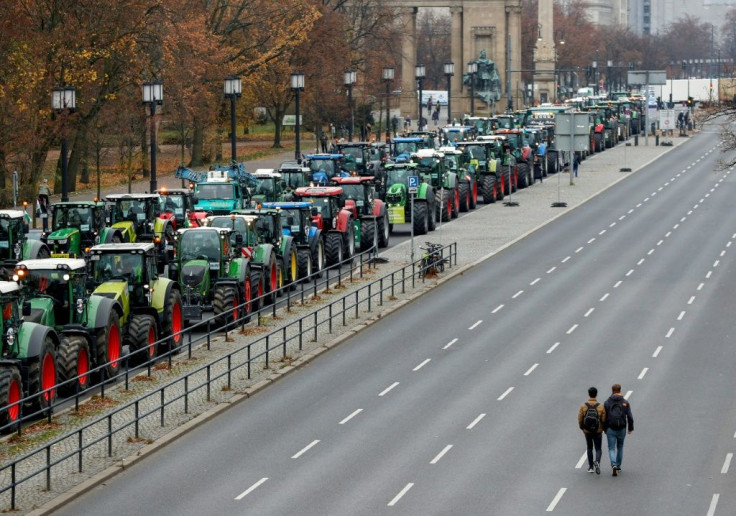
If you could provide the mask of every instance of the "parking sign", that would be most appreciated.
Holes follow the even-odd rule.
[[[408,192],[411,194],[416,194],[418,189],[419,180],[418,176],[409,176],[408,179]]]

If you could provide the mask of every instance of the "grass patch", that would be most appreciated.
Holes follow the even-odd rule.
[[[151,376],[144,375],[140,375],[135,377],[130,381],[133,382],[151,382],[156,381],[154,380],[156,379]]]
[[[266,333],[270,330],[262,326],[254,326],[256,327],[244,328],[244,329],[240,331],[240,334],[248,336],[256,335],[264,333]]]

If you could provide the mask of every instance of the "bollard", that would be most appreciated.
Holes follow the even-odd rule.
[[[634,146],[638,146],[639,142],[638,134],[634,136]]]
[[[659,134],[657,134],[655,138],[655,146],[659,146]]]

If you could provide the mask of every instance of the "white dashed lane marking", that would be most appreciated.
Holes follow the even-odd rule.
[[[595,309],[595,308],[592,307],[583,315],[587,318]]]
[[[320,440],[315,440],[291,457],[293,459],[297,459],[309,450],[320,442]]]
[[[356,409],[354,412],[349,415],[339,422],[340,425],[343,425],[349,421],[363,411],[363,409]]]
[[[653,358],[657,358],[659,354],[663,348],[660,344],[655,350],[652,356]]]
[[[408,483],[388,504],[388,506],[393,506],[413,487],[414,483]]]
[[[459,340],[456,338],[455,338],[452,340],[441,349],[447,349]]]
[[[504,307],[504,305],[502,304],[500,305],[499,305],[490,313],[494,314],[496,313]]]
[[[446,445],[444,449],[437,454],[430,462],[430,464],[435,464],[454,446],[452,445]]]
[[[550,354],[559,346],[560,342],[556,342],[548,349],[546,353],[549,354]]]
[[[501,401],[509,394],[513,391],[514,387],[510,387],[500,396],[497,399],[497,401]]]
[[[714,493],[707,514],[707,516],[713,516],[715,515],[715,511],[718,503],[719,497],[719,493]]]
[[[546,510],[546,512],[550,512],[554,511],[555,508],[566,491],[568,489],[563,487],[558,492],[555,496],[552,501],[549,505]]]
[[[524,374],[524,376],[527,376],[531,374],[539,365],[540,364],[536,363],[528,369]]]
[[[721,470],[721,474],[727,474],[730,466],[731,461],[733,457],[733,453],[728,453],[725,458],[723,466]]]
[[[486,415],[485,413],[482,413],[474,419],[466,428],[466,429],[470,430],[474,428]]]
[[[242,493],[236,497],[235,496],[235,500],[239,501],[256,489],[261,485],[268,480],[268,477],[264,477],[258,481]]]
[[[643,369],[639,375],[637,379],[641,380],[642,379],[643,379],[647,372],[648,372],[649,368],[643,368]]]
[[[522,290],[521,290],[517,292],[511,297],[514,299],[515,299],[519,296],[525,292]]]
[[[665,337],[666,338],[670,338],[674,332],[675,330],[674,326],[673,328],[672,326],[668,331]]]
[[[383,396],[389,392],[394,388],[399,385],[399,382],[394,382],[394,383],[385,389],[380,393],[379,392],[379,396]]]
[[[568,335],[571,334],[577,329],[578,325],[579,324],[575,324],[566,332]]]
[[[556,271],[556,267],[557,266],[553,267],[547,271],[545,272],[548,274],[552,273],[555,269]]]
[[[479,320],[476,322],[467,329],[469,330],[473,330],[481,324],[483,323],[483,320]]]
[[[415,372],[419,370],[425,365],[431,361],[431,359],[429,358],[427,358],[415,367],[413,370]]]

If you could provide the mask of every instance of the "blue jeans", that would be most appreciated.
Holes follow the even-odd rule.
[[[609,428],[606,431],[610,461],[612,467],[614,466],[621,467],[623,457],[624,441],[627,431],[627,429],[615,430]]]

